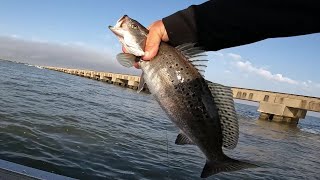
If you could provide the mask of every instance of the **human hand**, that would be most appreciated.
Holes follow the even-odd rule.
[[[161,19],[153,23],[148,27],[149,33],[147,36],[146,44],[145,49],[145,55],[141,58],[144,60],[150,60],[155,56],[157,55],[160,43],[162,41],[166,42],[170,40],[169,39],[164,25]]]
[[[164,25],[161,19],[153,23],[148,27],[149,33],[147,36],[146,44],[145,49],[145,55],[141,58],[144,60],[150,60],[155,56],[157,55],[159,48],[160,42],[162,41],[166,42],[169,41],[169,37],[168,36]],[[123,46],[122,48],[123,52],[127,53],[126,49]],[[134,65],[137,69],[139,67],[137,63]]]

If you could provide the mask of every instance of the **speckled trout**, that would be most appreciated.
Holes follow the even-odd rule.
[[[125,15],[118,20],[115,26],[109,26],[109,28],[118,38],[121,43],[129,53],[121,53],[117,55],[117,59],[120,64],[126,67],[132,67],[135,62],[138,63],[143,72],[140,81],[138,92],[142,89],[146,83],[149,90],[166,113],[170,119],[180,130],[175,143],[180,145],[187,144],[194,144],[202,151],[206,158],[206,163],[200,176],[204,178],[220,172],[234,171],[257,166],[250,163],[244,162],[230,158],[223,153],[223,146],[230,149],[234,148],[238,141],[238,124],[234,107],[231,91],[226,89],[227,87],[217,84],[213,84],[214,98],[203,76],[205,66],[204,63],[208,60],[203,60],[204,51],[200,48],[191,43],[181,45],[177,47],[173,47],[162,41],[157,54],[151,61],[143,61],[139,58],[144,55],[144,49],[148,30],[138,22]]]

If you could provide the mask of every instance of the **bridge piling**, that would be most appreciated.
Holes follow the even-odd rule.
[[[259,119],[266,120],[283,123],[292,124],[297,124],[300,119],[304,119],[306,115],[307,111],[320,112],[320,97],[313,97],[298,95],[282,93],[268,91],[230,87],[233,93],[234,99],[238,99],[243,100],[257,102],[259,103],[258,111],[261,113]],[[131,75],[114,73],[103,72],[99,72],[87,70],[71,69],[66,68],[50,67],[43,67],[43,68],[57,71],[88,78],[103,81],[112,84],[118,85],[132,89],[137,89],[140,81],[140,77]],[[143,91],[148,92],[148,88],[146,86]]]
[[[271,121],[292,124],[297,124],[300,119],[304,119],[306,115],[308,110],[311,111],[320,112],[320,98],[316,97],[313,97],[298,95],[274,92],[258,90],[239,88],[232,88],[233,92],[233,97],[237,99],[245,100],[250,101],[259,102],[259,106],[258,111],[261,113],[259,119],[267,120]]]

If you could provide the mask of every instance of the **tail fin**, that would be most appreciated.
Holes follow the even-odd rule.
[[[220,172],[228,172],[240,170],[242,169],[253,168],[259,167],[259,166],[249,163],[236,160],[229,158],[225,161],[221,162],[207,161],[205,165],[201,174],[201,178],[206,178],[212,175],[216,174]]]

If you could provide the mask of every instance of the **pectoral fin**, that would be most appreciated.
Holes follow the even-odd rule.
[[[116,57],[117,61],[123,66],[129,68],[133,66],[135,62],[138,62],[139,60],[139,58],[131,54],[127,53],[119,53]]]

